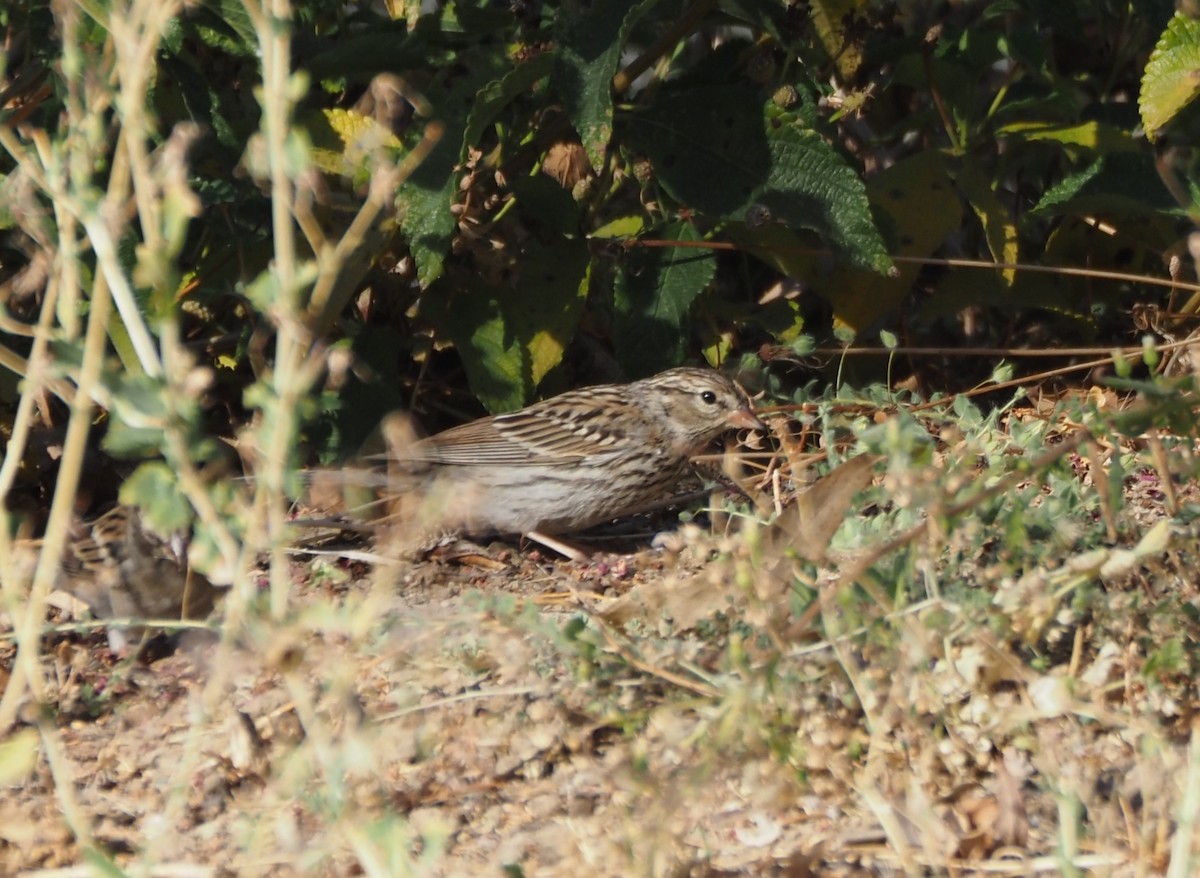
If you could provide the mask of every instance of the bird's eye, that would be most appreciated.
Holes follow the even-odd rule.
[[[717,400],[717,395],[712,391],[705,391],[700,394],[701,401],[707,404],[714,404]]]

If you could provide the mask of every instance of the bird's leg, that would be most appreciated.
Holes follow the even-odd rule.
[[[564,556],[570,560],[578,562],[589,560],[590,554],[586,549],[548,534],[534,530],[526,533],[525,537]]]

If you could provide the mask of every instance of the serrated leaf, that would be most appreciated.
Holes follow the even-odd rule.
[[[567,114],[580,138],[594,169],[601,167],[611,137],[613,117],[612,96],[612,79],[617,71],[627,31],[644,11],[655,5],[655,0],[613,0],[576,9],[573,13],[557,15],[556,36],[556,54],[552,81],[566,108]]]
[[[817,232],[845,261],[877,271],[886,271],[891,263],[880,235],[872,222],[865,187],[853,169],[816,133],[802,128],[763,100],[756,89],[745,85],[719,86],[708,84],[663,90],[655,104],[630,120],[629,139],[650,157],[658,181],[671,196],[684,205],[731,222],[745,221],[750,227],[765,227],[773,221],[793,230],[810,229]]]
[[[425,287],[442,275],[445,255],[456,223],[450,207],[458,183],[454,173],[457,150],[443,138],[403,187],[397,197],[397,207],[401,229],[412,251],[421,285]]]
[[[1151,154],[1121,154],[1103,156],[1079,172],[1072,174],[1044,193],[1040,201],[1028,214],[1038,217],[1103,213],[1109,216],[1126,214],[1145,215],[1158,215],[1164,212],[1181,214],[1180,207],[1170,194],[1158,173]]]
[[[396,197],[400,225],[415,258],[418,278],[424,287],[441,276],[445,257],[457,220],[451,212],[452,199],[458,190],[457,166],[466,148],[472,144],[464,141],[467,121],[482,89],[509,69],[510,62],[497,52],[465,53],[441,72],[438,81],[430,84],[424,94],[442,128],[441,136],[424,160],[404,183]]]
[[[873,222],[866,188],[856,172],[816,133],[790,125],[779,128],[768,127],[772,164],[770,177],[752,197],[751,203],[765,205],[776,221],[781,221],[790,228],[807,228],[818,233],[839,256],[853,264],[880,273],[888,271],[892,263],[883,240]]]
[[[897,255],[923,257],[932,255],[960,225],[963,210],[947,172],[945,157],[930,149],[899,162],[872,178],[868,185],[872,205],[890,220],[892,227],[898,230]],[[839,264],[830,272],[812,274],[811,286],[833,305],[837,321],[855,332],[873,323],[907,296],[920,269],[916,263],[902,263],[890,277],[866,272],[853,266]]]
[[[1200,21],[1177,12],[1168,23],[1149,59],[1142,78],[1139,105],[1143,126],[1152,141],[1159,131],[1200,94]]]
[[[617,358],[630,377],[647,375],[678,364],[682,358],[684,342],[688,337],[688,312],[693,301],[711,283],[716,271],[716,258],[708,248],[678,247],[656,247],[635,251],[617,277],[614,292],[614,345]],[[703,239],[689,223],[677,222],[666,227],[660,237],[681,242],[695,242]]]
[[[464,135],[464,144],[477,144],[484,132],[506,106],[518,97],[529,92],[537,81],[549,75],[553,68],[555,57],[549,53],[543,53],[532,58],[509,71],[500,79],[488,83],[480,92],[467,120]]]

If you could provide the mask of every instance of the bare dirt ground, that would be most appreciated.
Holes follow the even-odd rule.
[[[35,742],[38,758],[0,797],[0,874],[82,875],[89,861],[155,875],[632,875],[665,876],[959,874],[1163,874],[1170,859],[1196,847],[1183,802],[1195,790],[1194,693],[1188,658],[1195,635],[1197,538],[1178,532],[1168,547],[1100,573],[1113,552],[1078,565],[995,578],[979,567],[979,599],[932,597],[871,614],[871,597],[817,602],[804,613],[766,533],[719,539],[694,530],[669,546],[571,563],[513,547],[492,547],[505,566],[491,570],[434,561],[372,574],[359,564],[296,561],[294,611],[284,622],[252,621],[238,640],[193,632],[134,666],[115,664],[102,633],[50,632],[41,663],[53,698],[10,740]],[[1154,497],[1132,505],[1154,521]],[[0,650],[0,668],[12,668],[12,645]]]

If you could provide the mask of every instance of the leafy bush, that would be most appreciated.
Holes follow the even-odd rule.
[[[1156,38],[1163,33],[1141,102],[1147,125],[1187,142],[1186,64],[1194,27],[1165,2],[1126,4],[1011,2],[980,4],[563,2],[393,7],[394,20],[372,5],[297,3],[282,30],[257,5],[136,3],[114,10],[17,2],[0,12],[7,33],[1,257],[9,314],[5,364],[68,398],[90,362],[81,320],[114,299],[103,348],[117,357],[87,379],[89,394],[118,415],[106,441],[121,455],[166,454],[169,465],[132,488],[186,482],[194,494],[233,464],[213,433],[236,439],[244,457],[270,460],[272,492],[299,460],[298,437],[322,459],[356,449],[384,411],[410,405],[433,417],[464,408],[452,395],[460,363],[474,395],[490,410],[508,409],[581,380],[638,376],[701,354],[713,364],[759,349],[791,360],[809,335],[872,338],[880,327],[902,327],[907,342],[967,335],[977,342],[1109,338],[1125,330],[1130,305],[1161,302],[1136,280],[1159,278],[1187,223],[1191,191],[1139,136],[1135,93]],[[40,319],[53,351],[26,338]],[[1176,316],[1151,318],[1167,334]],[[1186,173],[1186,152],[1168,155]]]

